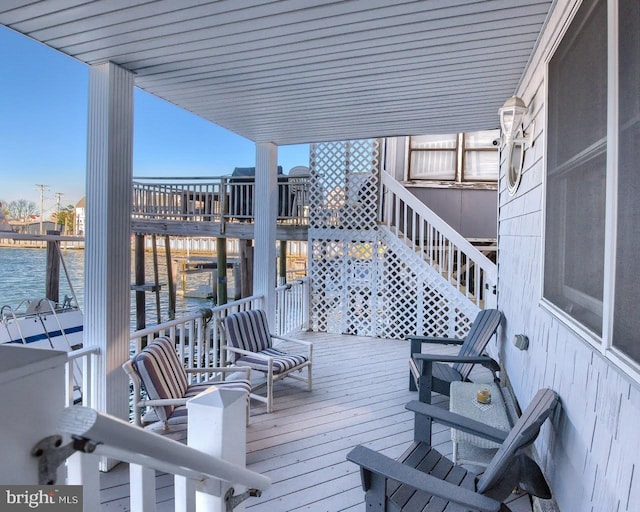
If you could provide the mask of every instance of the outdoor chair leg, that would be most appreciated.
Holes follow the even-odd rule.
[[[432,392],[432,373],[433,367],[431,361],[422,361],[421,370],[421,374],[419,380],[419,401],[427,404],[431,404]],[[417,441],[421,441],[430,444],[431,440],[432,418],[416,413],[414,421],[414,439]]]

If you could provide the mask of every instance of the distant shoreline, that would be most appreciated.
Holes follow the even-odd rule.
[[[46,248],[47,244],[46,242],[39,240],[35,241],[31,240],[18,240],[2,239],[0,236],[0,247],[5,248],[16,248],[39,249]],[[84,249],[84,241],[65,241],[60,243],[64,249]]]
[[[46,242],[38,241],[12,240],[0,239],[0,248],[17,249],[28,249],[41,250],[46,249],[47,245]],[[172,248],[171,252],[173,256],[183,256],[188,254],[194,256],[207,256],[215,259],[216,255],[210,251],[193,249],[187,250],[180,248]],[[61,242],[61,248],[64,250],[85,250],[84,241],[80,242]],[[158,247],[157,251],[160,255],[165,253],[164,247]],[[151,253],[153,249],[149,248],[145,248],[145,253]],[[133,245],[130,250],[134,250]]]

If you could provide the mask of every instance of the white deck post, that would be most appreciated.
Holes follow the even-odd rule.
[[[215,456],[232,463],[245,467],[246,463],[246,430],[247,396],[245,392],[237,390],[219,389],[213,387],[187,402],[188,412],[188,445],[209,455]],[[196,512],[225,512],[224,496],[230,486],[224,485],[207,489],[207,492],[196,492]],[[245,488],[234,485],[234,491],[236,495],[245,492]],[[233,512],[244,512],[245,508],[243,503],[235,508]]]
[[[67,459],[67,485],[82,485],[83,497],[83,510],[100,510],[100,487],[99,458],[93,455],[80,452],[76,452]]]
[[[130,508],[131,512],[154,512],[156,508],[156,481],[155,483],[156,471],[153,469],[132,463],[129,465],[130,483]]]
[[[276,246],[276,225],[278,200],[277,179],[277,145],[270,143],[257,143],[256,148],[256,161],[254,206],[255,218],[254,227],[255,247],[253,277],[254,294],[265,296],[265,308],[270,326],[275,324]]]
[[[195,498],[196,487],[194,481],[183,476],[175,475],[174,478],[174,512],[191,512],[196,509]]]
[[[85,302],[85,342],[87,346],[98,345],[101,350],[92,388],[95,394],[92,402],[97,409],[122,419],[128,419],[128,380],[120,365],[129,357],[130,281],[130,222],[132,178],[133,104],[133,74],[111,62],[90,67],[86,199]]]

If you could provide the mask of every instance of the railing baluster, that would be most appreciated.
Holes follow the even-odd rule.
[[[400,237],[400,224],[404,218],[403,239],[412,238],[412,243],[416,243],[415,230],[408,231],[406,224],[407,220],[406,209],[411,208],[415,213],[413,218],[420,222],[419,245],[423,247],[423,259],[449,280],[454,276],[456,280],[454,284],[459,291],[462,286],[466,294],[475,304],[480,304],[482,293],[480,288],[484,283],[495,281],[496,267],[487,257],[443,221],[416,197],[392,177],[386,173],[381,173],[381,179],[385,208],[389,213],[386,219],[386,224],[395,235]],[[473,271],[473,277],[469,276]],[[400,210],[402,204],[403,211]]]

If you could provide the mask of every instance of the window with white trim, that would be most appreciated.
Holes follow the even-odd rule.
[[[487,130],[474,132],[443,135],[433,135],[411,136],[409,140],[409,180],[424,180],[450,182],[497,182],[499,171],[499,156],[498,149],[492,142],[499,137],[499,130]]]
[[[640,210],[637,199],[640,195],[640,39],[640,12],[636,0],[609,0],[613,8],[608,11],[618,15],[619,25],[615,34],[616,20],[608,19],[607,0],[584,0],[548,63],[547,126],[547,168],[545,198],[545,222],[543,298],[554,306],[559,315],[565,316],[593,333],[593,339],[603,343],[605,353],[611,349],[625,360],[640,363],[640,316],[636,311],[640,298],[636,262],[640,253]],[[616,35],[618,43],[616,49],[609,48],[609,35]],[[613,67],[608,65],[610,55],[616,57]],[[617,127],[607,122],[613,117],[617,118]]]
[[[640,254],[640,10],[637,0],[621,0],[619,4],[618,65],[619,104],[618,109],[617,179],[616,240],[614,312],[613,323],[612,346],[625,354],[636,362],[640,362],[640,315],[637,310],[640,303],[640,282],[637,265]]]

